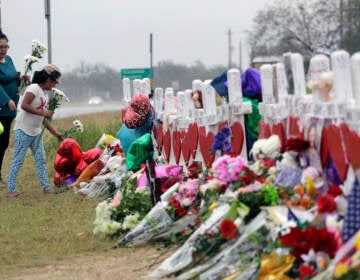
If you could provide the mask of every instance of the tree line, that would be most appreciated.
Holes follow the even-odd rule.
[[[120,69],[114,69],[104,64],[93,64],[84,62],[80,62],[80,64],[70,71],[64,74],[62,78],[62,83],[61,87],[71,100],[76,101],[85,101],[94,96],[100,96],[107,100],[122,99],[122,83],[120,75]],[[226,66],[216,66],[209,68],[199,61],[190,66],[183,64],[176,64],[171,61],[164,61],[159,63],[154,68],[153,88],[158,87],[166,88],[167,87],[174,87],[175,90],[184,90],[190,88],[194,79],[206,80],[207,79],[212,79],[226,70]]]
[[[325,49],[329,51],[340,49],[345,49],[351,54],[360,50],[360,0],[274,0],[259,10],[253,20],[253,24],[248,32],[248,40],[251,52],[250,57],[251,61],[255,56],[279,56],[287,52],[297,52],[304,55],[305,65],[318,49]],[[120,74],[120,69],[113,69],[103,64],[90,64],[82,61],[79,66],[64,74],[62,87],[72,100],[87,100],[93,96],[100,96],[106,99],[122,98],[122,86]],[[195,61],[193,65],[176,64],[171,60],[159,62],[154,68],[153,88],[158,87],[173,87],[177,90],[184,90],[191,87],[191,83],[195,79],[205,80],[212,79],[227,69],[223,64],[209,68],[200,61]]]
[[[300,53],[304,56],[305,60],[309,60],[318,49],[326,49],[330,52],[337,49],[345,49],[351,54],[360,50],[360,0],[290,0],[275,0],[270,4],[266,5],[263,9],[259,10],[254,18],[252,27],[248,32],[248,39],[251,50],[251,57],[271,55],[281,55],[286,52],[296,52]]]

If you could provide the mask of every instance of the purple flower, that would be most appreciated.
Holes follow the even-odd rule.
[[[230,128],[228,126],[224,126],[226,127],[223,127],[221,131],[224,135],[224,136],[228,138],[230,136],[231,132]]]
[[[226,137],[224,136],[226,135],[221,132],[219,132],[215,135],[214,139],[215,137],[215,142],[221,142],[225,141]]]

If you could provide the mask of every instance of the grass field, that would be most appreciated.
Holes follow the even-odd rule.
[[[22,268],[30,267],[47,260],[60,260],[70,257],[91,252],[103,252],[109,250],[114,245],[114,241],[100,236],[94,236],[92,232],[96,206],[101,199],[89,199],[74,194],[71,190],[60,194],[43,194],[36,172],[32,154],[28,151],[19,175],[17,189],[25,193],[15,198],[10,198],[3,196],[8,190],[0,189],[0,276],[9,275]],[[95,115],[89,115],[78,117],[84,125],[84,132],[73,137],[78,141],[84,151],[93,148],[103,133],[115,135],[120,126],[120,112],[108,112]],[[58,144],[57,140],[47,131],[44,135],[49,175],[51,183],[54,175],[53,162]],[[5,156],[2,176],[6,177],[13,151],[12,140],[11,144]],[[53,124],[60,130],[64,130],[72,126],[73,118],[59,120],[54,120]]]

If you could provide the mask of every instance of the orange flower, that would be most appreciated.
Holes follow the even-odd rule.
[[[220,223],[219,228],[220,232],[223,238],[230,240],[236,238],[238,232],[238,228],[237,227],[233,221],[228,219],[225,219]]]

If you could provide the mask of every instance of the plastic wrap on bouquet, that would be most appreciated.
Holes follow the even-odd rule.
[[[121,186],[121,181],[123,177],[128,177],[130,173],[126,170],[122,156],[114,156],[109,158],[102,170],[97,175],[93,177],[91,181],[83,186],[77,193],[83,195],[90,197],[96,197],[110,193]],[[112,191],[108,191],[114,188]]]
[[[156,204],[138,225],[124,237],[118,241],[118,245],[133,244],[138,244],[143,243],[147,241],[152,238],[152,236],[158,232],[162,231],[174,222],[167,212],[166,209],[167,202],[161,202],[161,201]]]
[[[179,233],[190,226],[194,226],[195,224],[196,219],[196,215],[192,215],[188,214],[189,215],[184,216],[175,222],[167,228],[155,234],[154,235],[151,239],[151,241],[159,240],[160,239],[165,238],[173,234],[177,234]]]
[[[168,258],[155,270],[148,276],[153,277],[163,277],[174,273],[186,267],[192,263],[193,259],[193,253],[195,249],[193,243],[197,236],[204,234],[207,230],[219,224],[222,219],[230,209],[230,204],[221,204],[214,209],[212,214],[189,238],[182,247],[178,249],[175,253]]]
[[[177,279],[191,279],[198,276],[200,279],[209,280],[222,279],[226,276],[236,274],[239,270],[240,267],[243,274],[247,271],[247,269],[254,266],[254,259],[260,254],[263,248],[262,247],[263,242],[272,236],[275,238],[275,233],[276,231],[275,224],[271,222],[267,219],[268,215],[265,211],[262,211],[246,226],[244,228],[241,235],[235,243],[230,243],[229,246],[224,249],[205,263],[198,266],[180,275]],[[257,233],[262,240],[258,243],[253,241],[249,236],[253,236]],[[251,270],[253,274],[258,270]],[[256,261],[255,266],[258,267],[258,263]],[[238,257],[240,253],[242,257]],[[239,278],[242,279],[249,279],[247,278]]]

